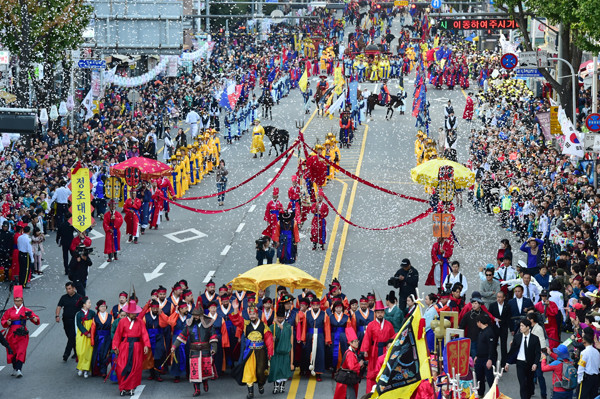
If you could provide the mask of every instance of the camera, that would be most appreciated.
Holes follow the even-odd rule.
[[[263,250],[265,245],[266,244],[268,243],[268,239],[267,238],[263,236],[255,241],[256,247],[256,249],[261,250]]]
[[[28,319],[32,317],[32,312],[30,311],[26,311],[25,314],[25,318],[29,318]]]
[[[80,245],[76,247],[76,252],[78,256],[87,256],[93,252],[93,248],[91,247],[87,247],[84,245]]]
[[[398,277],[391,277],[390,279],[389,277],[387,284],[395,288],[399,288],[400,286],[400,279],[399,281]]]

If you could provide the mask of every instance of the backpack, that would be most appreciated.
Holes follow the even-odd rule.
[[[558,387],[567,390],[574,390],[578,386],[577,379],[577,370],[571,362],[562,362],[562,377],[561,381],[555,383],[553,387]]]

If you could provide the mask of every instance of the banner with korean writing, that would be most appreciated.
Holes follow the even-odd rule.
[[[91,206],[90,175],[88,168],[79,168],[71,176],[72,206],[72,224],[75,229],[82,232],[88,229],[92,225]]]

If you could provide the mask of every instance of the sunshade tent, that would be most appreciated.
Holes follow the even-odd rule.
[[[255,267],[239,275],[229,283],[236,290],[240,290],[257,292],[262,289],[263,290],[272,285],[280,285],[291,289],[292,290],[305,288],[315,291],[318,296],[321,295],[325,287],[320,281],[304,271],[296,267],[284,264],[267,264]]]
[[[432,186],[436,187],[438,184],[438,177],[439,169],[443,166],[452,166],[454,169],[454,180],[456,188],[461,189],[467,188],[471,186],[475,183],[475,173],[458,163],[444,159],[433,159],[418,166],[412,169],[411,170],[411,177],[413,181],[426,186]]]

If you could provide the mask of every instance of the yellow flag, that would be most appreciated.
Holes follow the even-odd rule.
[[[431,378],[428,353],[425,338],[424,327],[421,322],[422,318],[420,305],[417,305],[413,315],[406,321],[394,340],[386,355],[384,364],[378,375],[376,388],[371,397],[372,399],[379,398],[386,399],[409,398],[420,385],[422,381]]]
[[[341,94],[343,89],[344,81],[342,74],[342,67],[336,67],[334,70],[334,80],[335,90],[334,90],[337,95]]]
[[[303,93],[306,92],[307,88],[307,84],[308,82],[307,71],[305,67],[305,70],[298,82],[298,86]]]
[[[90,184],[89,169],[85,168],[79,168],[76,173],[71,174],[72,206],[72,224],[75,229],[81,232],[83,232],[89,228],[92,224],[91,207],[91,197]]]

